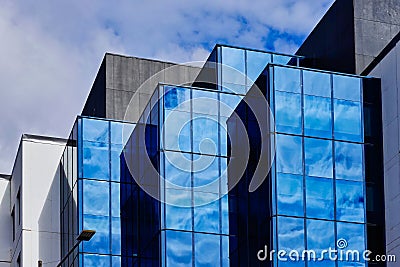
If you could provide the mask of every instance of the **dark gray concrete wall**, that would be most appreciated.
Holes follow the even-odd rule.
[[[354,18],[355,40],[355,49],[356,71],[357,74],[361,73],[396,35],[400,30],[400,0],[354,0]]]
[[[376,77],[380,77],[382,81],[382,105],[383,109],[382,113],[383,125],[384,161],[385,191],[385,208],[386,230],[386,246],[387,254],[393,254],[400,258],[400,214],[399,210],[400,204],[400,117],[400,45],[399,41],[396,46],[383,58],[369,74]],[[388,263],[388,267],[398,266],[398,263]]]

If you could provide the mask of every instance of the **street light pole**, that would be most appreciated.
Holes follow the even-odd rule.
[[[78,241],[69,251],[63,258],[57,266],[58,267],[60,267],[62,264],[69,256],[75,249],[75,248],[79,246],[79,244],[83,241],[88,241],[93,237],[96,232],[97,231],[91,230],[83,230],[79,235],[76,240]]]

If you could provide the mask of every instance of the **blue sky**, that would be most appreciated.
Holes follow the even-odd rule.
[[[291,53],[295,51],[333,2],[333,0],[255,0],[251,1],[237,0],[190,1],[186,0],[162,1],[130,1],[126,0],[108,1],[90,1],[84,0],[56,1],[46,0],[40,1],[26,0],[22,1],[0,0],[0,83],[0,152],[0,173],[10,173],[17,149],[21,134],[26,133],[67,137],[75,118],[81,111],[105,52],[110,52],[177,62],[183,62],[206,59],[209,52],[216,43],[235,45]]]

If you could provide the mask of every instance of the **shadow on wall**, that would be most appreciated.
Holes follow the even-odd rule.
[[[43,266],[56,266],[60,260],[60,240],[61,242],[60,226],[60,164],[54,175],[52,183],[42,209],[38,222],[38,259],[42,261]]]
[[[10,189],[11,183],[7,181],[7,185],[6,185],[4,190],[4,194],[0,200],[0,224],[1,228],[0,233],[0,262],[11,262],[12,244],[12,223],[10,211]]]

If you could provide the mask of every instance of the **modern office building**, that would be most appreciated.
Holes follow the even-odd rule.
[[[12,174],[0,176],[0,254],[0,266],[96,266],[393,266],[397,263],[365,262],[362,258],[330,260],[325,254],[324,260],[279,260],[276,253],[269,259],[260,259],[260,250],[314,250],[319,254],[325,249],[372,250],[372,256],[388,254],[399,255],[400,220],[396,211],[400,200],[398,95],[399,75],[398,37],[400,4],[396,1],[337,0],[297,52],[298,56],[220,45],[216,46],[204,65],[186,65],[108,54],[104,58],[82,113],[75,121],[68,139],[23,135]],[[96,234],[88,241],[78,242],[77,237],[84,230],[95,230]]]

